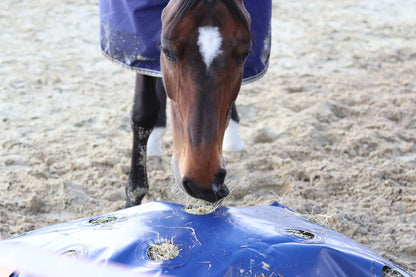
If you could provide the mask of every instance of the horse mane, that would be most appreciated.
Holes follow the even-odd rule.
[[[201,3],[202,1],[206,1],[213,5],[218,1],[222,1],[226,6],[232,16],[247,28],[247,30],[251,32],[250,22],[246,19],[246,15],[244,14],[245,10],[241,10],[237,4],[235,0],[182,0],[179,5],[178,11],[174,14],[173,23],[172,27],[175,27],[186,14],[194,7],[196,3]]]

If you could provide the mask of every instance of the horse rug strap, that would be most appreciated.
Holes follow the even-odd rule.
[[[161,12],[170,0],[100,0],[100,40],[101,48],[105,56],[111,60],[139,73],[151,76],[161,77],[160,62]],[[252,50],[245,64],[243,79],[243,83],[247,83],[255,80],[263,76],[267,70],[270,53],[271,41],[271,22],[272,0],[245,0],[244,2],[247,9],[251,16],[252,21],[251,25],[253,36]]]

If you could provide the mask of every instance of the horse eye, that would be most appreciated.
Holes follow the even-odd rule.
[[[166,47],[162,47],[162,49],[161,49],[163,53],[167,59],[168,60],[172,63],[176,63],[177,58],[176,54],[173,49]]]
[[[250,51],[244,51],[246,52],[242,52],[244,53],[240,55],[238,59],[238,65],[242,65],[246,60],[248,56],[250,53]]]

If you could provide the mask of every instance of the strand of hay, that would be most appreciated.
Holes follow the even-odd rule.
[[[328,227],[335,226],[337,219],[336,215],[337,213],[336,209],[332,209],[326,214],[322,214],[316,213],[313,211],[309,214],[304,214],[303,216],[307,218],[307,220],[313,223],[323,226]]]

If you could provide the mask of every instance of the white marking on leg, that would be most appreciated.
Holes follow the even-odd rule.
[[[198,42],[199,50],[208,69],[209,67],[216,56],[220,55],[223,52],[220,50],[222,42],[222,38],[218,27],[207,26],[199,27],[199,33]]]
[[[148,157],[155,156],[159,157],[163,156],[162,147],[162,138],[165,132],[166,128],[162,127],[157,127],[156,129],[155,127],[149,137],[147,144],[147,155]]]
[[[225,132],[223,143],[223,151],[228,151],[232,152],[243,151],[245,148],[244,144],[240,136],[239,131],[239,124],[235,121],[231,119],[230,118],[229,124]]]

